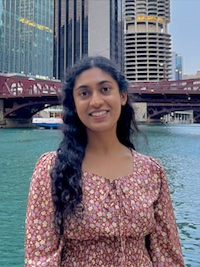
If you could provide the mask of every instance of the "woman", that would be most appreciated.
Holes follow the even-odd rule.
[[[132,266],[143,267],[155,266],[160,267],[184,266],[178,234],[167,182],[162,166],[154,158],[142,155],[135,151],[132,138],[139,132],[135,121],[134,114],[128,95],[128,83],[124,76],[118,72],[108,59],[101,57],[91,57],[83,60],[74,66],[68,74],[63,87],[63,131],[64,137],[57,151],[44,154],[37,163],[34,171],[29,194],[26,222],[26,236],[25,261],[27,267],[34,266],[96,267],[100,266],[109,267],[128,267]]]

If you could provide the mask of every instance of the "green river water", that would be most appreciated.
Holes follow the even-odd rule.
[[[159,160],[163,165],[165,169],[169,183],[177,221],[186,267],[200,267],[200,161],[200,125],[144,125],[139,127],[146,133],[148,140],[148,145],[140,146],[140,151],[153,156]],[[28,129],[0,129],[0,267],[24,267],[24,225],[28,191],[32,172],[36,162],[40,155],[48,151],[55,150],[62,136],[60,130]]]

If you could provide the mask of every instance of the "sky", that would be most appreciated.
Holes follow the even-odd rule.
[[[173,51],[181,55],[183,60],[183,74],[193,74],[200,70],[200,0],[171,0],[171,21],[168,28],[168,33],[171,34],[172,42],[172,51]]]

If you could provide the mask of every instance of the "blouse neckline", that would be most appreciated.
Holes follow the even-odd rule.
[[[82,170],[82,175],[83,177],[90,176],[95,177],[99,180],[100,180],[109,184],[113,184],[119,181],[120,180],[124,180],[122,179],[128,178],[132,176],[133,176],[134,170],[134,159],[135,153],[136,151],[131,148],[129,148],[131,152],[132,158],[132,172],[129,174],[122,176],[120,176],[112,180],[108,178],[107,178],[104,176],[94,173],[90,171],[84,170]]]

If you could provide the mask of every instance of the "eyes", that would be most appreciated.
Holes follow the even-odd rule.
[[[81,92],[77,95],[84,97],[85,97],[89,94],[88,93],[87,91],[83,91]]]
[[[85,88],[86,89],[82,89],[78,92],[78,96],[83,97],[81,98],[86,98],[90,96],[91,94],[92,96],[92,90]],[[110,93],[111,89],[111,88],[107,86],[104,86],[100,88],[99,91],[101,94],[105,95]]]
[[[102,90],[103,93],[106,93],[110,91],[112,89],[109,87],[103,87]]]

